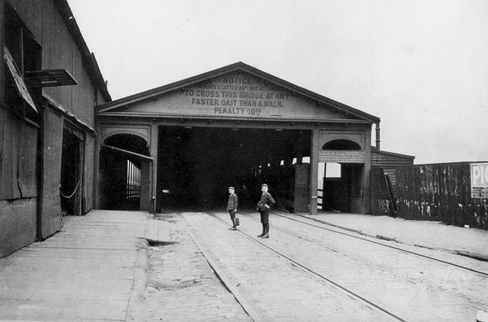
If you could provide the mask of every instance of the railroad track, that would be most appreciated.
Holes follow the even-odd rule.
[[[393,313],[374,303],[356,293],[326,277],[320,274],[309,267],[299,262],[279,251],[271,247],[265,243],[255,238],[254,235],[250,235],[240,230],[238,231],[243,234],[253,241],[259,244],[280,257],[285,259],[295,266],[301,268],[302,270],[340,290],[349,296],[357,300],[362,302],[372,309],[386,315],[394,321],[399,321],[406,322],[406,321]],[[212,212],[207,212],[207,214],[220,221],[224,224],[230,226],[227,222],[216,216]]]
[[[274,212],[273,214],[285,219],[323,230],[370,243],[371,243],[377,246],[384,247],[410,255],[416,256],[425,259],[444,265],[452,266],[458,269],[464,270],[471,273],[475,273],[484,278],[488,277],[488,273],[461,265],[430,256],[390,245],[380,242],[343,232],[317,225],[304,221],[295,219],[288,216],[282,215]],[[371,266],[378,270],[386,272],[385,276],[393,276],[414,284],[419,284],[417,281],[401,274],[392,269],[388,269],[383,265],[376,265],[369,261],[352,256],[340,250],[302,235],[295,233],[294,231],[274,226],[273,229],[282,231],[286,233],[319,246],[325,249],[341,254],[365,265]],[[429,290],[432,292],[440,292],[436,289],[431,287]],[[450,295],[446,295],[455,301],[457,297]],[[481,311],[483,309],[477,306],[473,306]],[[221,219],[213,215],[214,218]],[[257,218],[252,220],[257,221]],[[306,219],[309,219],[306,217],[302,217]],[[247,213],[248,215],[253,213]]]
[[[312,223],[300,220],[274,212],[273,211],[273,216],[274,215],[309,226],[330,232],[337,234],[364,241],[392,249],[423,258],[441,263],[461,269],[487,277],[488,277],[488,273],[481,271],[468,267],[444,260],[434,257],[423,254],[380,242],[371,239],[340,231],[339,231],[322,226],[330,224],[320,221],[323,225],[316,225]],[[294,215],[310,220],[316,220],[310,218],[297,215]]]
[[[370,309],[379,313],[385,316],[392,321],[406,321],[388,310],[341,285],[315,271],[306,265],[267,245],[254,237],[254,236],[239,230],[239,232],[255,243],[257,243],[264,247],[271,252],[284,259],[294,266],[309,274],[332,287],[340,292],[357,301],[361,302]],[[253,307],[240,293],[220,270],[219,265],[207,253],[204,247],[196,236],[191,231],[183,217],[177,214],[186,230],[192,239],[200,249],[203,254],[216,273],[226,286],[234,295],[244,308],[255,322],[263,321],[260,316]],[[228,223],[212,213],[206,212],[212,217],[219,221],[226,226],[230,226]]]
[[[309,266],[270,246],[267,242],[243,231],[239,229],[239,232],[255,243],[259,244],[266,249],[284,259],[294,266],[311,275],[323,282],[330,285],[350,297],[363,303],[369,308],[386,316],[393,321],[407,321],[401,315],[390,310],[372,300],[349,288],[318,272]],[[299,220],[278,214],[274,214],[286,219],[295,221],[301,224],[314,227],[318,229],[322,229],[349,237],[358,239],[399,251],[407,254],[417,256],[440,263],[479,274],[484,277],[488,276],[485,272],[478,271],[471,268],[452,263],[390,245],[388,245],[351,234],[340,232],[321,226]],[[308,242],[327,249],[333,252],[340,253],[340,251],[309,238],[304,237],[291,231],[285,230],[273,225],[273,230],[279,230]],[[214,213],[206,212],[213,218],[219,221],[224,225],[229,226],[228,220],[224,220]],[[190,235],[197,245],[202,248],[197,239],[186,225],[185,220],[181,217],[183,224]],[[240,301],[247,313],[253,310],[251,305],[245,303],[246,301],[243,297]],[[375,266],[360,259],[354,258],[346,254],[342,254],[366,265]],[[255,321],[259,321],[258,314],[249,314]],[[408,278],[399,276],[412,284],[417,282]],[[209,261],[214,270],[218,270],[218,265]],[[389,271],[381,266],[376,266],[377,269]],[[473,305],[473,309],[481,310],[483,308]],[[453,296],[448,296],[454,301],[457,299]],[[396,274],[391,269],[389,274]],[[433,289],[430,289],[431,292],[437,292]],[[205,251],[201,252],[205,255]],[[229,289],[234,293],[233,289]]]

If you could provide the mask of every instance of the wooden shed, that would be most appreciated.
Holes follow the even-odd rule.
[[[406,166],[413,165],[415,157],[413,156],[390,152],[385,151],[377,149],[376,147],[371,147],[371,167],[374,168],[375,167],[383,169],[385,175],[389,177],[394,191],[396,191],[396,185],[397,181],[396,176],[396,169],[400,167]]]
[[[111,100],[104,81],[93,55],[88,49],[66,0],[27,1],[23,0],[1,0],[0,5],[0,56],[3,60],[0,69],[1,84],[0,93],[0,170],[0,258],[5,256],[37,240],[43,240],[62,228],[63,214],[82,215],[93,209],[94,166],[96,133],[95,129],[94,106]]]

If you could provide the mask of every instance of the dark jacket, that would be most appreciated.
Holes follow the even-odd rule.
[[[275,202],[275,201],[272,197],[268,192],[261,194],[261,198],[257,205],[257,210],[260,211],[265,211],[270,209],[268,208],[271,207]],[[270,207],[266,207],[265,205],[267,205]]]
[[[232,210],[237,209],[238,205],[238,198],[236,194],[234,193],[235,194],[230,194],[229,197],[227,208],[227,210]]]

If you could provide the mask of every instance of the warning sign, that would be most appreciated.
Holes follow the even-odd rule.
[[[478,163],[470,165],[471,189],[471,198],[488,198],[488,163]]]
[[[355,151],[333,150],[320,150],[319,153],[319,162],[345,163],[365,163],[365,155],[364,151]]]

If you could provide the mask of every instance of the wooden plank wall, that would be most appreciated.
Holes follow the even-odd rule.
[[[370,180],[371,184],[371,214],[378,216],[391,215],[395,215],[393,202],[389,192],[384,170],[379,167],[372,167]]]
[[[389,152],[378,150],[372,147],[371,158],[371,167],[380,167],[383,169],[384,173],[388,175],[391,181],[392,186],[394,191],[396,190],[396,168],[404,166],[409,166],[413,165],[414,158],[410,156],[397,154]]]
[[[94,167],[95,169],[95,153],[97,152],[96,145],[95,137],[90,135],[86,135],[85,150],[85,160],[83,174],[84,176],[83,181],[82,208],[82,214],[86,214],[93,209],[94,202],[95,180]]]
[[[59,190],[61,177],[61,163],[62,157],[63,119],[49,108],[44,109],[44,132],[42,138],[44,142],[42,155],[43,161],[43,179],[42,177],[43,187],[42,192],[41,219],[39,223],[41,225],[39,238],[44,239],[53,234],[57,231],[62,228],[62,224],[61,203]]]
[[[435,164],[403,167],[397,169],[397,202],[398,216],[406,219],[438,221],[451,225],[462,226],[468,225],[473,228],[488,229],[487,199],[471,199],[470,174],[470,162],[457,163]]]

